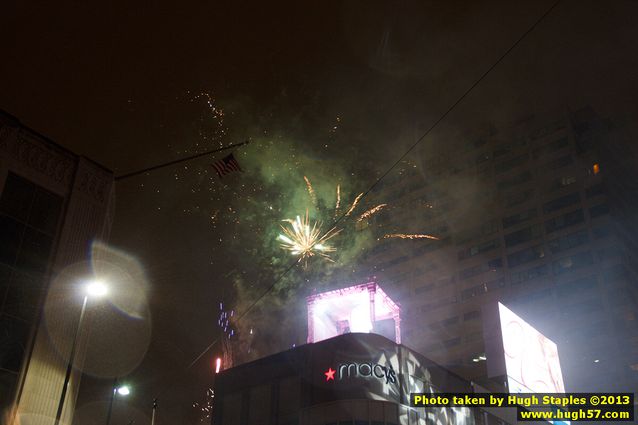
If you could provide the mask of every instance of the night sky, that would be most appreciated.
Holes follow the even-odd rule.
[[[111,2],[78,4],[8,0],[2,4],[1,25],[0,107],[66,148],[103,164],[117,175],[248,139],[253,143],[234,151],[244,171],[219,181],[209,164],[222,156],[203,158],[116,183],[116,215],[109,244],[139,261],[148,281],[148,324],[153,333],[142,361],[127,359],[114,375],[124,373],[134,388],[132,397],[116,405],[112,424],[147,423],[153,398],[159,397],[158,423],[197,423],[200,414],[191,404],[202,401],[212,380],[211,360],[220,350],[216,345],[191,368],[187,366],[220,335],[217,323],[220,300],[241,311],[270,286],[292,258],[274,243],[280,220],[302,212],[308,202],[304,174],[314,183],[321,205],[333,203],[335,185],[340,184],[345,201],[366,190],[554,3],[550,1],[503,2],[364,1],[326,2],[200,2],[176,5],[169,2]],[[463,141],[487,128],[503,126],[531,113],[541,116],[589,105],[599,114],[619,122],[618,141],[635,141],[638,89],[638,1],[616,0],[610,2],[563,0],[390,175],[419,164],[418,155],[434,155],[449,143]],[[303,342],[305,336],[287,327],[278,315],[285,310],[298,313],[302,307],[295,296],[311,289],[310,276],[364,276],[367,272],[356,268],[358,252],[372,241],[349,240],[348,250],[322,271],[296,269],[265,302],[272,310],[262,310],[260,320],[246,316],[244,326],[255,327],[255,356]],[[104,423],[111,380],[106,375],[85,377],[78,405],[81,423]],[[260,334],[275,342],[258,351]]]

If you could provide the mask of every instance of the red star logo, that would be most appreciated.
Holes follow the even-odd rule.
[[[326,377],[326,381],[333,380],[334,382],[334,374],[337,372],[330,367],[327,372],[324,372],[324,374]]]

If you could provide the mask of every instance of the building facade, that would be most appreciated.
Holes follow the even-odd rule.
[[[73,335],[81,306],[68,294],[64,294],[64,285],[58,286],[59,293],[51,294],[51,281],[64,267],[89,259],[91,242],[108,237],[111,225],[114,205],[113,174],[99,164],[70,152],[20,123],[16,118],[0,111],[0,299],[0,411],[2,423],[41,424],[50,425],[56,416],[71,346],[71,337],[54,339],[54,335]],[[70,423],[78,390],[80,375],[76,370],[71,377],[61,423]],[[45,321],[44,312],[47,295],[56,297],[60,301],[57,311]],[[81,343],[78,360],[82,358]]]
[[[483,307],[499,300],[558,344],[567,391],[638,391],[638,291],[635,224],[637,196],[635,172],[627,160],[629,153],[614,145],[612,128],[589,108],[545,118],[529,118],[501,131],[494,130],[451,147],[413,157],[394,178],[385,180],[375,188],[375,200],[393,205],[389,214],[379,214],[366,224],[377,232],[392,233],[412,222],[418,224],[415,232],[435,234],[440,240],[408,240],[384,239],[369,251],[362,267],[374,271],[388,295],[402,304],[402,342],[467,378],[489,385],[481,321]]]
[[[501,420],[482,410],[459,407],[439,408],[410,408],[409,395],[416,392],[474,392],[470,383],[406,347],[379,335],[368,333],[349,333],[315,343],[305,345],[226,370],[215,376],[212,425],[351,425],[504,424]]]

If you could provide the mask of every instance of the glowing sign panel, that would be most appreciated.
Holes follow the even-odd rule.
[[[369,333],[379,333],[400,343],[400,310],[398,305],[388,297],[374,281],[362,284],[314,295],[307,298],[308,316],[308,343],[317,342],[343,334],[352,332]]]
[[[498,304],[505,359],[505,367],[508,378],[509,393],[533,392],[540,393],[564,393],[565,389],[559,359],[557,345],[502,304]]]

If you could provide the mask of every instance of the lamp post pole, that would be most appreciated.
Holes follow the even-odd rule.
[[[64,405],[69,382],[73,367],[75,356],[77,341],[81,331],[82,327],[89,295],[87,294],[84,298],[78,323],[72,345],[64,381],[59,402],[54,425],[59,425]]]
[[[151,425],[155,425],[156,414],[157,406],[157,399],[156,397],[153,401],[152,416],[151,421]]]
[[[117,376],[114,380],[112,388],[109,406],[106,421],[106,425],[109,425],[110,423],[111,416],[116,392],[117,392],[117,385],[118,379]]]

